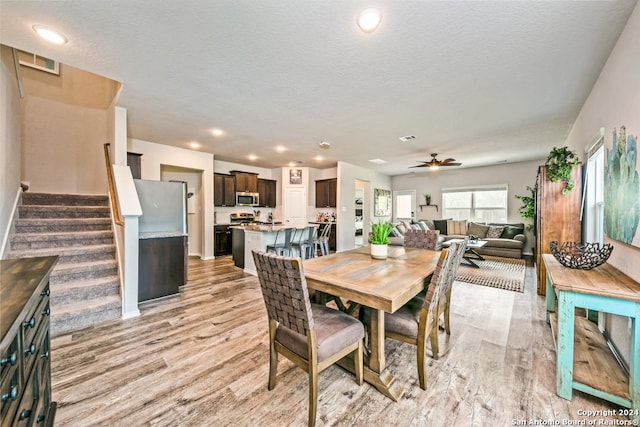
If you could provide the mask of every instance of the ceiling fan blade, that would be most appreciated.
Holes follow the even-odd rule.
[[[428,167],[429,165],[425,163],[422,163],[424,164],[414,166],[410,166],[410,168]]]
[[[445,159],[439,162],[442,163],[446,163],[455,162],[455,159],[453,158],[449,158]]]
[[[453,162],[455,163],[444,163],[439,166],[459,166],[463,163],[457,163]]]

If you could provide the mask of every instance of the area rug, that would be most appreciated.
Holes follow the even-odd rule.
[[[475,261],[479,268],[471,267],[463,260],[456,276],[456,280],[479,285],[519,292],[524,292],[525,266],[525,261],[521,259],[514,259],[497,257],[485,256],[485,261]]]

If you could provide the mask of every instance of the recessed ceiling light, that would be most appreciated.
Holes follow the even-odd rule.
[[[364,10],[358,15],[357,24],[361,31],[368,33],[374,32],[378,27],[381,21],[381,13],[378,9],[374,8],[369,8]]]
[[[331,147],[331,143],[327,141],[321,141],[319,144],[320,148],[325,149],[330,149]]]
[[[373,159],[367,160],[370,162],[374,164],[380,165],[388,163],[387,161],[381,159],[375,158],[377,159]]]
[[[285,150],[286,152],[286,147],[282,146],[283,145],[279,145],[275,147],[275,150],[280,153],[284,152]]]
[[[316,161],[320,161],[324,160],[324,157],[319,155],[314,158]]]
[[[415,139],[416,137],[413,135],[409,135],[405,136],[399,137],[400,140],[404,142],[408,142]]]
[[[189,143],[189,146],[194,149],[200,148],[201,144],[196,141],[193,141]]]
[[[32,28],[37,34],[48,42],[60,45],[68,43],[68,38],[64,34],[41,25],[34,25]]]
[[[211,133],[215,136],[220,136],[224,135],[224,131],[218,128],[215,128],[211,130]]]
[[[289,162],[288,165],[289,167],[293,167],[297,165],[296,164],[295,162]]]
[[[248,154],[248,159],[252,161],[258,160],[257,159],[258,157],[254,154],[250,154],[249,156]]]

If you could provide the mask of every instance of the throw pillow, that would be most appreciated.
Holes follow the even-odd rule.
[[[397,229],[397,227],[393,227],[391,231],[391,236],[396,237],[403,237],[403,236]]]
[[[408,230],[415,229],[412,226],[410,221],[404,221],[404,220],[400,222],[404,225],[404,226],[406,230]]]
[[[428,229],[430,230],[434,230],[436,229],[433,220],[423,219],[425,220],[419,220],[423,222],[424,222]]]
[[[419,221],[415,223],[420,227],[421,230],[425,231],[429,230],[428,226],[423,222],[425,221]]]
[[[490,227],[485,225],[473,222],[470,222],[468,226],[468,230],[467,234],[470,236],[475,236],[479,238],[483,238],[488,237],[487,232],[489,231]]]
[[[510,226],[505,226],[504,229],[501,234],[500,237],[501,238],[513,239],[517,234],[524,234],[524,229],[522,228],[518,228]]]
[[[467,220],[447,220],[447,235],[467,235]]]
[[[434,224],[434,228],[439,231],[441,235],[446,235],[447,233],[447,221],[452,219],[450,217],[449,219],[435,220],[433,220]]]
[[[489,226],[489,230],[487,232],[486,237],[489,238],[499,238],[502,234],[505,227],[499,226]]]
[[[403,237],[406,232],[406,227],[402,224],[397,224],[395,227],[395,229],[400,233],[401,237],[402,235]]]

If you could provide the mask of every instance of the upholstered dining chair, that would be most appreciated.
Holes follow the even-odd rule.
[[[407,247],[423,248],[428,249],[437,250],[441,249],[441,244],[439,244],[439,230],[417,230],[409,229],[411,230],[406,230],[404,238],[404,246]]]
[[[317,412],[318,373],[353,352],[356,378],[356,382],[361,385],[363,381],[363,349],[364,327],[358,320],[342,312],[323,306],[310,303],[307,285],[300,259],[261,252],[252,251],[269,320],[270,361],[268,390],[275,388],[278,353],[283,355],[309,374],[309,413],[308,426],[314,426]]]
[[[426,376],[425,369],[426,361],[427,339],[430,341],[433,357],[438,359],[438,319],[444,304],[446,289],[451,276],[455,277],[456,269],[454,265],[456,258],[456,250],[460,244],[454,242],[449,249],[442,250],[425,297],[415,297],[394,313],[385,313],[385,337],[412,344],[417,346],[417,362],[419,382],[422,389],[426,391]],[[369,308],[363,307],[361,319],[370,330],[371,316]]]

